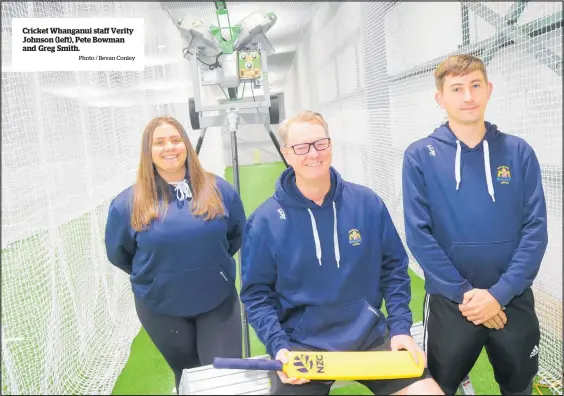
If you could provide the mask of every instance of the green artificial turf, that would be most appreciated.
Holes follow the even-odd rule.
[[[174,376],[144,330],[142,329],[131,345],[131,356],[116,383],[112,394],[172,394],[174,387]],[[263,164],[240,167],[240,181],[241,195],[247,215],[251,213],[263,202],[273,194],[275,181],[284,168],[283,162],[273,164]],[[484,350],[471,372],[470,377],[476,394],[500,395],[499,390]],[[412,300],[410,306],[413,312],[414,323],[422,320],[424,292],[423,280],[410,271],[412,283]],[[366,387],[359,384],[354,384],[330,391],[332,395],[344,394],[351,395],[360,395],[371,394]],[[251,356],[265,354],[265,349],[251,329]],[[227,168],[225,178],[232,182],[231,168]],[[534,389],[532,394],[538,394]],[[551,393],[542,391],[545,395]]]

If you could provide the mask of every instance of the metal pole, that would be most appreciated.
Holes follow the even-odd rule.
[[[231,140],[232,171],[234,187],[237,193],[241,196],[239,176],[238,151],[236,134],[239,116],[236,109],[230,109],[227,116]],[[247,314],[243,305],[241,303],[242,324],[243,346],[243,358],[247,358],[250,357],[250,338]],[[243,253],[242,248],[239,250],[238,271],[240,289],[242,286],[242,273],[241,258]]]
[[[514,25],[506,25],[502,17],[494,11],[487,7],[482,7],[475,2],[465,2],[470,10],[494,27],[501,26],[505,27],[499,32],[503,36],[517,44],[524,44],[526,50],[538,60],[561,77],[562,75],[562,58],[536,41],[533,41],[523,27],[519,27]],[[523,8],[515,7],[511,12],[511,18],[517,17]]]
[[[543,17],[525,24],[518,29],[531,39],[538,36],[552,32],[552,31],[562,27],[564,20],[562,11],[559,11],[549,16]],[[494,36],[476,43],[461,47],[458,49],[457,53],[468,53],[474,55],[479,56],[489,48],[495,45],[504,46],[515,45],[516,41],[510,38],[506,37],[500,44],[496,44],[498,40],[498,36]],[[400,81],[433,71],[438,65],[449,53],[415,67],[405,72],[388,76],[388,83]],[[560,68],[561,64],[557,63],[552,66]],[[469,3],[465,3],[470,10]]]
[[[284,163],[286,167],[288,169],[288,165],[282,153],[281,152],[279,143],[271,128],[270,129],[270,125],[265,123],[264,125],[267,130],[270,137],[280,157]]]

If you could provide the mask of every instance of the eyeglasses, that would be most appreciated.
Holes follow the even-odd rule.
[[[324,138],[317,141],[310,143],[303,143],[290,146],[293,150],[296,155],[303,155],[308,154],[310,150],[313,145],[317,151],[322,151],[327,149],[330,145],[330,138]]]

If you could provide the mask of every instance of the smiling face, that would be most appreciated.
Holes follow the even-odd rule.
[[[291,124],[287,132],[285,140],[285,146],[281,150],[287,162],[294,170],[297,177],[306,180],[311,181],[325,178],[329,175],[332,157],[332,151],[331,142],[326,133],[325,129],[317,123],[297,121]]]
[[[434,77],[437,90],[435,98],[440,107],[445,109],[451,122],[469,125],[483,123],[487,104],[492,92],[492,85],[488,80],[487,72],[483,61],[478,57],[468,54],[457,54],[449,57],[440,63],[434,71]]]
[[[185,166],[187,157],[187,150],[183,140],[179,132],[174,126],[165,123],[159,126],[154,130],[152,138],[151,154],[153,163],[157,169],[162,173],[174,174],[183,170]]]
[[[481,71],[477,70],[465,75],[449,75],[445,76],[442,89],[436,93],[436,100],[439,105],[447,111],[449,118],[460,124],[473,124],[483,122],[488,100],[490,99],[492,88],[492,84],[486,81],[484,76]]]

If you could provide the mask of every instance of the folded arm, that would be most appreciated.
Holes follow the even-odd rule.
[[[129,221],[126,216],[122,215],[117,208],[114,201],[110,204],[105,231],[105,243],[107,258],[113,265],[119,268],[131,276],[133,258],[136,247],[136,240],[131,236]]]

